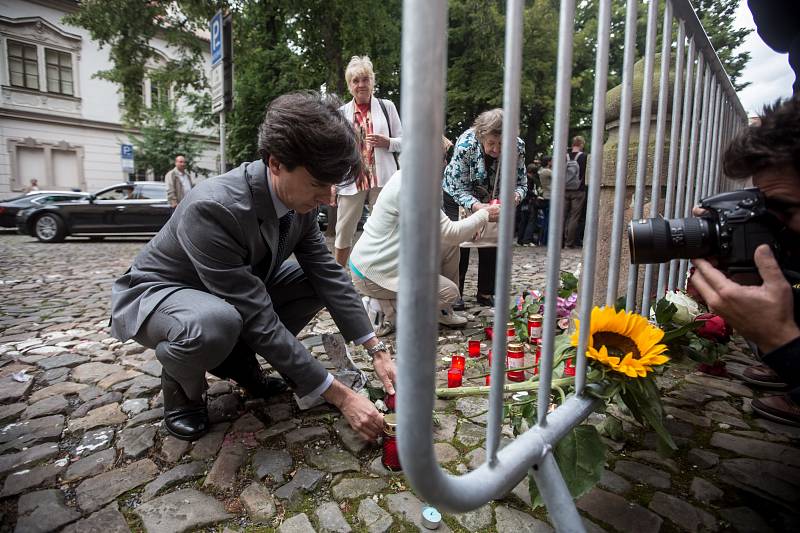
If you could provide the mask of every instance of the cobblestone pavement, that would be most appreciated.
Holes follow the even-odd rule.
[[[229,381],[210,381],[209,408],[214,424],[212,432],[192,445],[167,436],[161,426],[160,367],[151,349],[109,338],[106,326],[111,281],[125,270],[144,241],[73,241],[56,245],[39,244],[26,236],[0,235],[0,531],[130,531],[169,532],[190,530],[219,531],[417,531],[421,504],[402,476],[389,473],[380,464],[380,448],[360,442],[336,411],[324,407],[300,413],[288,396],[266,402],[248,399]],[[689,362],[675,364],[659,381],[669,415],[667,423],[681,450],[669,459],[654,453],[655,439],[617,408],[625,430],[610,445],[606,470],[599,486],[577,503],[591,531],[800,531],[800,430],[751,417],[750,401],[754,393],[736,377],[754,361],[740,345],[726,358],[731,380],[696,374]],[[468,398],[437,403],[436,451],[443,466],[456,474],[481,464],[485,399]],[[544,509],[532,510],[525,480],[509,496],[470,513],[445,516],[444,531],[552,531]],[[537,248],[514,249],[515,287],[542,285],[545,252]],[[470,306],[471,322],[464,331],[441,330],[439,357],[464,348],[465,336],[482,335],[480,320],[488,310]],[[336,330],[328,314],[322,311],[301,335],[302,341],[325,361],[320,334]],[[578,252],[566,251],[566,263],[575,266]],[[356,352],[358,365],[370,371],[359,348]],[[467,301],[474,293],[474,285],[467,285]],[[592,415],[591,423],[602,423],[602,416]]]

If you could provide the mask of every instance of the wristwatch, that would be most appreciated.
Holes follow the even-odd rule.
[[[383,341],[380,341],[371,347],[366,349],[368,355],[373,358],[377,352],[384,351],[388,352],[388,348]]]

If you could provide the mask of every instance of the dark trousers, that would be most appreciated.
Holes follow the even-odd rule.
[[[540,200],[540,206],[537,211],[536,222],[538,237],[536,244],[543,246],[547,245],[548,240],[549,220],[550,212],[549,207],[550,199]]]
[[[495,295],[495,290],[494,286],[495,282],[497,247],[482,247],[478,249],[478,274],[477,293],[483,295]],[[471,248],[461,248],[460,252],[459,273],[459,289],[462,295],[465,282],[466,275],[469,265],[470,252]]]
[[[144,323],[133,338],[139,343],[154,350],[166,373],[177,381],[190,399],[199,400],[205,390],[205,372],[221,365],[250,365],[255,358],[253,350],[238,338],[242,329],[242,321],[237,309],[220,298],[206,292],[190,288],[176,291],[163,300]],[[280,321],[295,336],[322,309],[323,305],[298,263],[294,261],[287,261],[266,283],[273,307]],[[292,385],[303,381],[303,376],[291,375],[276,368]],[[319,384],[312,384],[311,391]]]
[[[518,210],[517,217],[517,240],[518,244],[527,244],[533,242],[534,232],[536,228],[537,211],[532,202],[527,202],[529,203],[522,204]]]
[[[567,190],[565,193],[565,204],[564,213],[565,229],[564,242],[567,247],[575,247],[579,245],[579,228],[581,219],[585,208],[586,200],[586,194],[585,190]]]

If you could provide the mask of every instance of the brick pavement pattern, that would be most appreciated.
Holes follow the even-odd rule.
[[[233,383],[210,379],[208,392],[212,431],[194,444],[168,437],[161,425],[160,366],[153,352],[133,342],[122,343],[108,336],[108,312],[111,282],[126,269],[144,241],[117,239],[93,242],[78,239],[55,245],[40,244],[28,237],[0,234],[0,532],[13,531],[250,531],[260,528],[281,531],[418,531],[420,502],[402,476],[386,471],[380,464],[380,447],[361,442],[336,411],[325,406],[301,413],[287,396],[268,401],[248,399]],[[668,413],[667,424],[681,450],[668,459],[655,453],[655,438],[615,405],[607,410],[622,421],[623,432],[610,439],[606,468],[599,486],[577,502],[589,531],[800,531],[800,430],[752,417],[750,402],[755,393],[737,377],[755,360],[739,340],[726,357],[730,379],[697,374],[689,361],[675,363],[658,381]],[[479,397],[437,402],[436,453],[445,468],[457,475],[477,467],[484,458],[485,401]],[[545,509],[531,510],[526,479],[505,498],[466,514],[445,516],[444,531],[552,531]],[[483,336],[481,320],[491,318],[491,311],[474,304],[476,269],[472,264],[465,293],[470,321],[464,330],[440,330],[438,378],[444,384],[448,354],[465,349],[466,338]],[[514,248],[513,289],[543,288],[545,249]],[[320,334],[337,331],[331,317],[323,310],[299,337],[323,362],[327,361]],[[377,383],[362,349],[355,349],[356,363]],[[565,250],[565,267],[574,268],[580,259],[579,251]],[[607,415],[593,414],[588,422],[602,425]]]

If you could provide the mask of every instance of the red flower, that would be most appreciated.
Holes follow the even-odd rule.
[[[696,317],[695,321],[704,322],[695,332],[701,337],[721,343],[725,343],[729,342],[732,331],[723,318],[712,313],[705,313]]]

